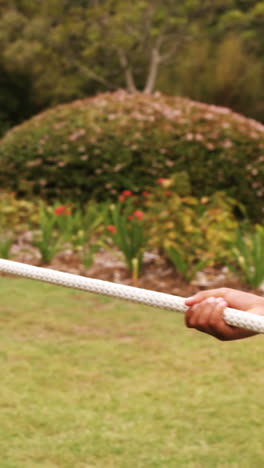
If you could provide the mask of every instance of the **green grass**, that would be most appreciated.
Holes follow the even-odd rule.
[[[263,389],[263,336],[231,343],[223,343],[201,333],[185,328],[182,316],[174,313],[131,304],[117,300],[27,280],[2,277],[0,281],[1,288],[0,311],[0,362],[1,374],[0,397],[0,468],[93,468],[168,468],[185,467],[189,468],[222,467],[241,468],[262,467],[264,458]]]

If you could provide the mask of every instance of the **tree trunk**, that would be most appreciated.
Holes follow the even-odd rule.
[[[156,43],[151,52],[151,57],[148,74],[144,91],[144,93],[148,94],[152,94],[154,91],[160,65],[161,61],[160,49],[164,38],[162,34],[159,34],[161,35],[157,38]]]
[[[160,61],[160,56],[158,50],[154,48],[151,55],[151,60],[147,79],[146,84],[144,89],[144,93],[148,94],[152,94],[154,91],[159,69]]]
[[[133,74],[128,62],[128,60],[125,54],[122,50],[119,49],[118,52],[119,60],[122,68],[123,68],[125,75],[126,84],[128,92],[132,94],[137,92],[137,89],[134,80]]]

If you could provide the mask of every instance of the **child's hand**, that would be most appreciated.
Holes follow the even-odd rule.
[[[203,291],[187,299],[185,303],[189,308],[185,315],[186,325],[191,328],[195,328],[200,331],[207,333],[223,341],[239,339],[249,337],[257,333],[227,325],[223,318],[223,312],[225,307],[229,307],[257,314],[264,315],[264,298],[256,295],[228,288],[219,288],[219,289]]]

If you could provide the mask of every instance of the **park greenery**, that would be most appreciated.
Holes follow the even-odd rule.
[[[216,283],[212,287],[230,286],[260,294],[264,292],[264,125],[263,50],[264,2],[260,0],[138,0],[0,0],[0,257],[100,279],[110,263],[112,281],[143,287],[145,276],[147,287],[185,296],[209,285],[207,275],[212,274]],[[173,313],[125,303],[98,295],[94,297],[84,292],[29,280],[11,278],[3,273],[0,277],[1,288],[0,325],[0,359],[2,367],[0,447],[2,468],[26,467],[103,468],[248,467],[263,466],[262,361],[255,358],[264,349],[258,336],[248,343],[226,344],[223,348],[211,337],[182,326],[183,318]]]
[[[264,4],[262,0],[223,0],[213,2],[209,0],[187,0],[180,2],[173,0],[141,0],[135,3],[124,0],[47,0],[43,3],[30,0],[0,0],[0,77],[1,91],[0,132],[42,110],[62,102],[67,102],[105,91],[114,91],[123,87],[129,92],[142,91],[150,94],[158,90],[167,94],[187,96],[200,101],[229,107],[243,114],[264,121],[263,94],[263,38]]]
[[[85,202],[92,198],[103,200],[117,197],[120,192],[127,189],[139,193],[147,189],[158,177],[168,177],[175,173],[186,173],[183,178],[188,179],[192,194],[196,196],[206,196],[222,189],[246,207],[248,216],[256,222],[263,217],[264,141],[264,127],[260,123],[232,112],[226,108],[208,105],[177,97],[170,97],[158,94],[153,96],[140,93],[132,94],[120,91],[115,93],[109,93],[59,106],[38,115],[9,131],[0,142],[0,162],[2,169],[0,176],[1,187],[17,192],[21,196],[30,197],[39,196],[50,200],[55,199]],[[183,180],[180,175],[175,188],[179,191]]]
[[[88,269],[92,266],[96,252],[101,249],[109,250],[125,263],[131,274],[133,284],[137,284],[138,279],[142,273],[144,254],[149,251],[156,251],[174,265],[176,272],[188,283],[194,278],[196,273],[208,265],[216,267],[227,266],[246,284],[255,288],[261,287],[264,280],[264,272],[262,259],[264,252],[264,228],[257,224],[254,228],[247,218],[239,222],[233,208],[242,206],[222,192],[216,192],[210,197],[196,197],[189,195],[181,196],[173,191],[174,179],[159,178],[153,192],[144,192],[139,195],[127,190],[123,191],[116,202],[103,203],[91,201],[82,206],[72,204],[66,205],[49,205],[42,202],[32,202],[17,199],[13,194],[2,193],[0,201],[0,213],[2,230],[0,238],[0,257],[14,260],[23,250],[30,251],[35,246],[39,251],[39,265],[48,265],[59,252],[70,251],[78,255],[80,262]],[[15,243],[19,245],[19,236],[25,232],[30,233],[30,240],[23,248],[12,254],[12,247]]]
[[[228,0],[217,2],[187,0],[183,2],[168,0],[141,1],[132,3],[125,0],[48,0],[44,3],[27,0],[0,0],[0,104],[0,156],[1,174],[0,220],[1,224],[0,245],[1,257],[12,258],[22,233],[30,233],[30,247],[38,250],[41,264],[47,265],[63,250],[71,249],[87,269],[91,266],[98,251],[108,249],[120,254],[135,283],[144,269],[144,254],[153,250],[173,264],[177,272],[189,283],[206,266],[227,266],[252,287],[262,286],[264,276],[260,260],[263,253],[263,201],[264,159],[263,58],[263,35],[264,1]]]

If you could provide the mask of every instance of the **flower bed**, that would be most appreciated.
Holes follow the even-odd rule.
[[[207,267],[201,272],[190,282],[185,281],[182,277],[166,259],[153,252],[147,252],[144,256],[142,274],[135,283],[132,278],[130,273],[124,262],[118,259],[115,254],[109,252],[103,249],[96,253],[93,264],[90,268],[86,268],[82,263],[78,255],[70,250],[61,253],[56,255],[49,264],[43,265],[40,260],[37,250],[31,249],[26,252],[20,251],[20,253],[14,249],[15,257],[16,261],[49,268],[70,273],[97,279],[138,287],[180,296],[187,297],[202,289],[221,287],[229,287],[264,295],[264,289],[251,287],[239,279],[224,267]],[[20,247],[28,248],[30,244],[21,242]]]
[[[188,195],[179,196],[174,189],[175,179],[158,178],[155,190],[143,192],[140,197],[128,190],[122,192],[116,203],[100,204],[94,202],[82,207],[64,204],[46,205],[42,202],[29,205],[15,199],[14,194],[3,194],[0,198],[0,214],[3,228],[0,234],[0,256],[27,263],[55,268],[93,277],[167,291],[176,294],[178,289],[191,290],[202,287],[216,287],[227,283],[243,284],[252,289],[263,288],[264,276],[263,256],[264,252],[264,228],[258,225],[255,227],[248,224],[248,220],[243,221],[243,232],[234,212],[238,204],[223,193],[216,193],[211,197],[196,198]],[[21,207],[25,208],[28,215],[27,223]]]

